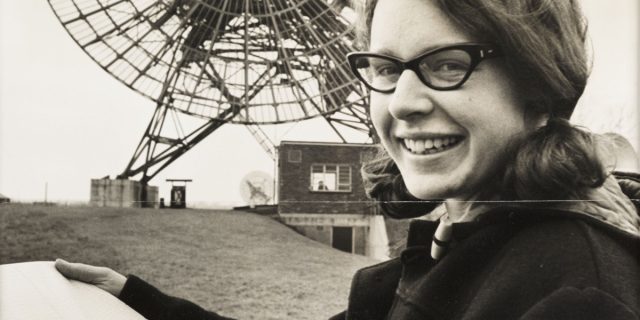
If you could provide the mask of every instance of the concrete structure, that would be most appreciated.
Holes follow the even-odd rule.
[[[158,186],[143,186],[140,182],[131,180],[119,179],[91,179],[91,186],[90,204],[94,206],[107,207],[151,207],[156,208],[159,206],[158,195]],[[146,200],[142,200],[144,196],[143,192],[146,192]]]
[[[360,171],[362,163],[373,158],[377,152],[377,148],[369,144],[355,144],[283,141],[279,147],[278,194],[278,212],[282,221],[307,237],[326,244],[343,251],[383,259],[387,258],[388,242],[383,219],[377,212],[375,204],[366,197]]]

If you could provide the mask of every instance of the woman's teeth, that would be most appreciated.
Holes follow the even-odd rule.
[[[458,143],[461,139],[458,137],[443,137],[445,138],[427,139],[403,139],[404,145],[410,152],[418,154],[429,154],[443,151],[452,147]]]

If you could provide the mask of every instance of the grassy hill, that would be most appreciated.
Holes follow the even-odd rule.
[[[39,260],[52,260],[59,257],[71,261],[108,266],[124,274],[135,274],[147,280],[168,294],[186,298],[210,310],[241,319],[325,319],[345,308],[352,274],[358,269],[377,262],[368,258],[340,252],[304,237],[272,219],[244,212],[205,210],[164,210],[76,207],[51,207],[14,204],[0,206],[0,264]]]

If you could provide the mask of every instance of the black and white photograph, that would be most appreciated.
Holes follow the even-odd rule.
[[[72,319],[404,320],[563,319],[640,320],[640,24],[640,2],[631,0],[0,0],[0,320]]]

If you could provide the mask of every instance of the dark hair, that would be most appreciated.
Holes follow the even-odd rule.
[[[576,1],[571,0],[434,0],[443,11],[466,32],[478,41],[496,44],[503,54],[504,68],[522,93],[528,114],[546,114],[550,119],[547,126],[540,128],[527,137],[522,137],[514,143],[511,162],[506,164],[500,187],[503,196],[517,200],[581,198],[589,188],[600,186],[606,177],[606,172],[593,144],[591,134],[575,127],[567,122],[584,90],[589,74],[589,66],[585,45],[587,24]],[[357,45],[364,49],[369,47],[370,29],[377,0],[365,0],[359,7],[358,38]],[[365,181],[381,174],[373,171],[392,166],[367,164],[362,168]],[[368,189],[368,195],[380,201],[389,201],[383,196],[391,191],[380,192],[379,188],[373,187]],[[389,188],[399,173],[388,172],[390,180],[372,179],[371,184],[381,183]],[[387,156],[380,158],[380,162],[394,162]],[[399,193],[391,198],[403,199]]]
[[[546,125],[533,132],[524,139],[515,142],[513,149],[517,152],[510,152],[511,158],[506,163],[503,178],[501,195],[504,199],[513,200],[550,200],[583,199],[585,191],[602,185],[607,176],[604,164],[600,155],[600,146],[595,140],[595,135],[579,129],[571,125],[567,120],[559,118],[551,118]]]
[[[421,200],[411,195],[405,185],[401,175],[397,166],[381,146],[378,150],[378,154],[375,159],[364,163],[361,169],[366,194],[371,198],[377,200],[378,207],[388,216],[399,219],[422,216],[431,211],[442,202],[437,200],[427,201]]]

